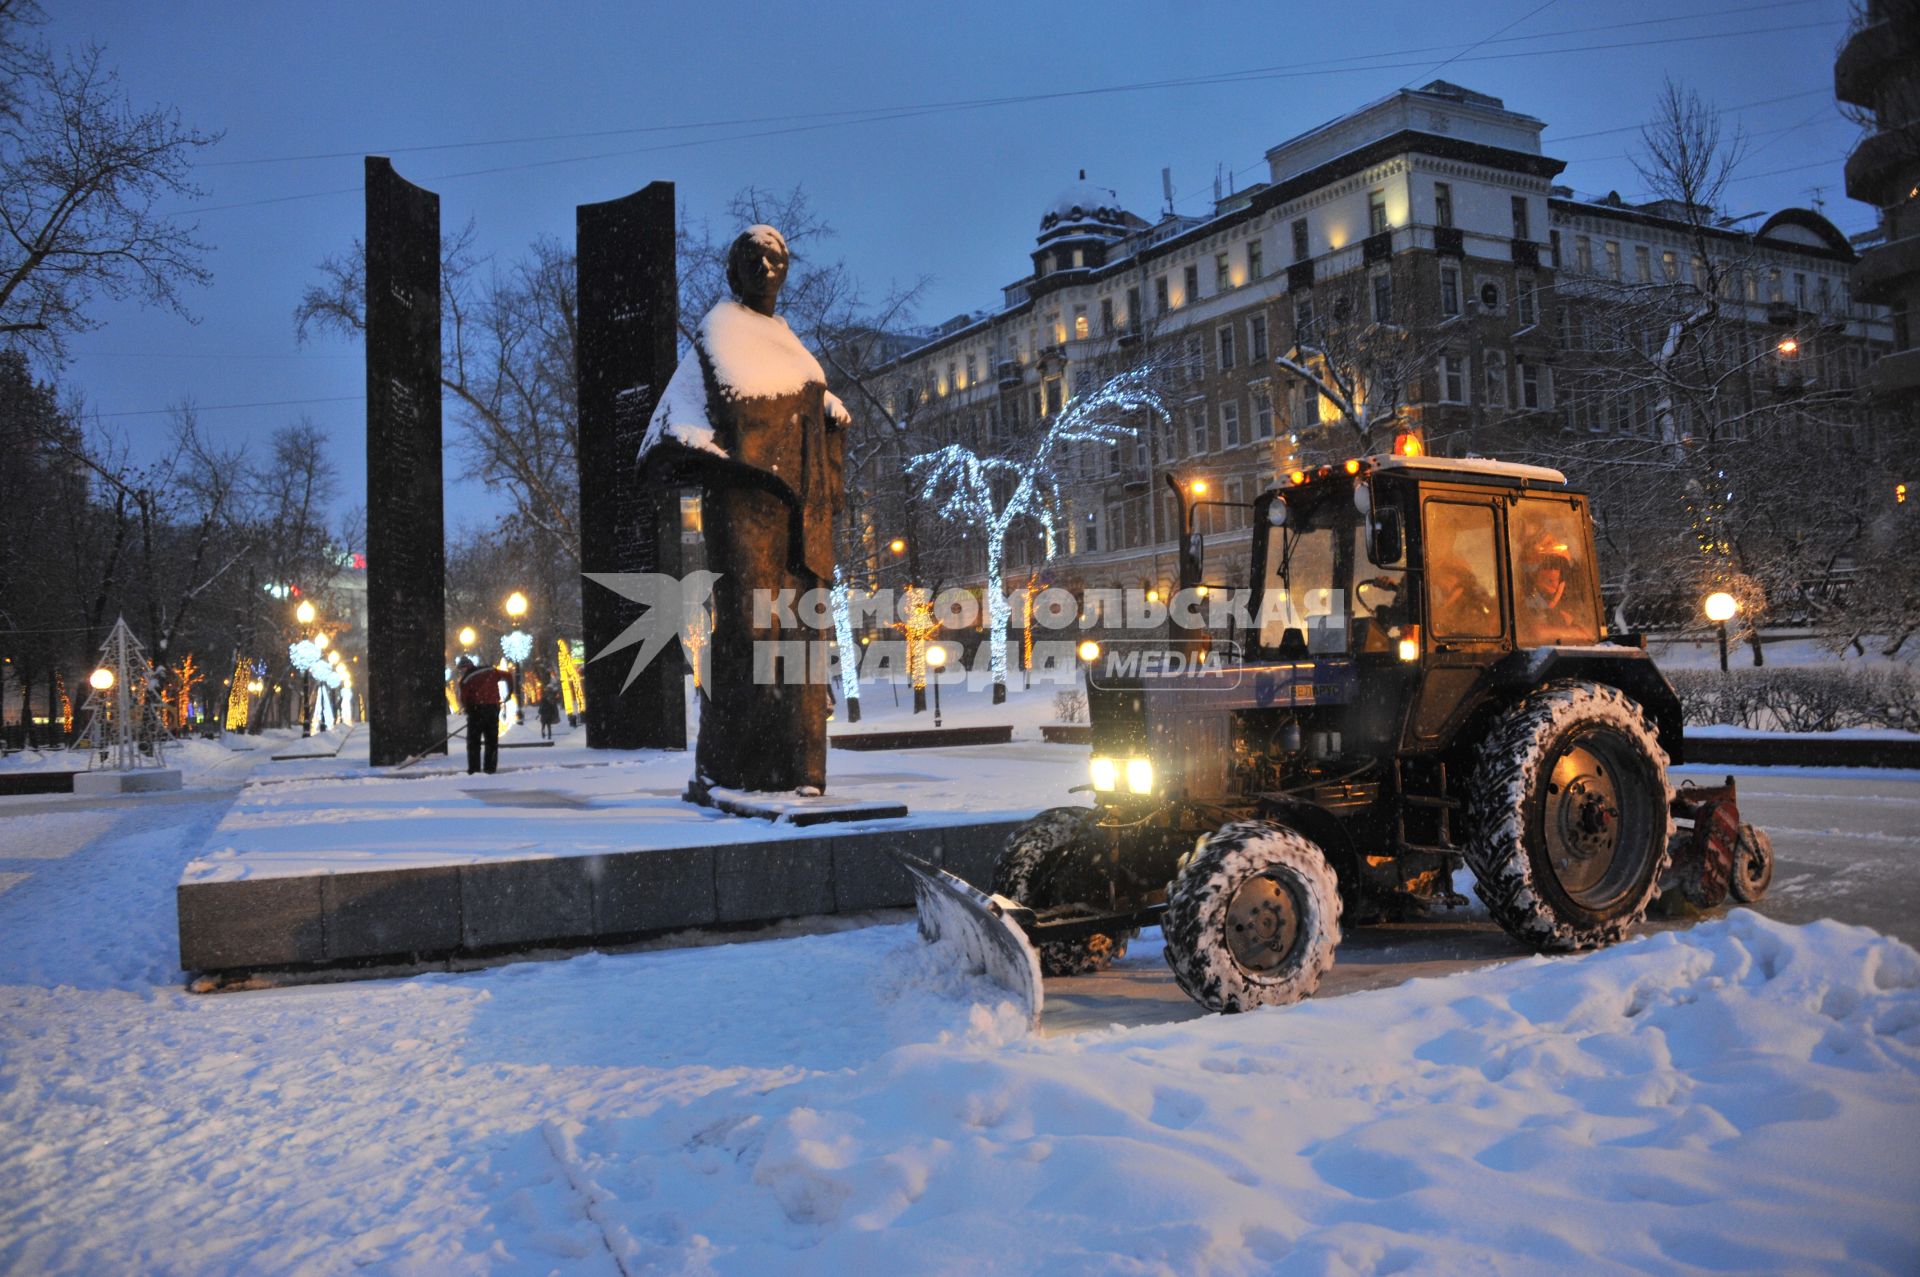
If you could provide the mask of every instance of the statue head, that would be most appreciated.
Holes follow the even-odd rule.
[[[788,276],[789,252],[783,235],[775,228],[763,224],[749,227],[738,236],[730,248],[727,261],[727,279],[734,296],[743,304],[764,315],[773,315],[778,294]]]

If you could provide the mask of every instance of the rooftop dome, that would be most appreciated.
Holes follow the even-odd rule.
[[[1040,240],[1046,240],[1078,230],[1091,230],[1108,237],[1124,234],[1126,215],[1115,190],[1088,182],[1082,169],[1079,180],[1062,191],[1050,201],[1040,221]]]

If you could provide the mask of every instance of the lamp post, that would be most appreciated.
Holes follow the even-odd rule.
[[[303,738],[311,735],[310,701],[311,691],[311,676],[305,668],[301,670],[300,717]],[[318,611],[310,600],[303,600],[296,609],[296,620],[302,628],[312,625],[318,617]]]
[[[1703,610],[1708,619],[1718,624],[1719,662],[1722,673],[1729,673],[1727,624],[1738,612],[1738,603],[1731,594],[1717,591],[1707,596],[1703,604]]]
[[[470,626],[464,626],[458,633],[458,640],[463,649],[471,649],[477,641],[478,635],[474,628]]]
[[[937,643],[927,645],[924,658],[932,673],[930,680],[933,685],[934,698],[935,728],[941,728],[940,681],[940,671],[947,662],[948,654],[944,646]]]
[[[505,599],[504,609],[516,628],[528,610],[528,600],[522,592],[516,590]],[[514,674],[514,696],[516,707],[516,723],[524,724],[524,678],[521,660],[517,657],[513,660]]]

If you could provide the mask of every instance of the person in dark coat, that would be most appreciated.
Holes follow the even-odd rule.
[[[540,700],[538,706],[538,717],[542,732],[542,739],[553,740],[553,730],[560,717],[560,692],[549,670],[542,680]]]
[[[458,696],[467,717],[467,743],[468,775],[483,771],[493,775],[497,767],[499,716],[506,691],[510,684],[506,674],[489,666],[476,667],[471,658],[462,656]]]

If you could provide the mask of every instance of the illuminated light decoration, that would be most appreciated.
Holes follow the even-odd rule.
[[[173,672],[174,680],[170,702],[163,698],[163,703],[168,703],[171,711],[168,723],[170,730],[185,731],[190,725],[193,687],[204,680],[191,653],[187,653]]]
[[[703,686],[701,654],[709,644],[709,622],[705,613],[701,610],[691,618],[681,638],[684,655],[691,672],[694,686],[697,690]]]
[[[1143,367],[1124,372],[1071,401],[1051,421],[1029,455],[1020,458],[984,457],[957,443],[909,458],[907,471],[923,479],[922,500],[938,501],[938,513],[949,521],[982,529],[985,534],[990,667],[997,701],[1004,700],[1007,666],[1006,638],[1011,615],[1003,574],[1006,536],[1017,520],[1028,517],[1040,525],[1047,560],[1054,558],[1058,545],[1055,514],[1060,502],[1061,472],[1067,467],[1066,445],[1112,446],[1137,435],[1137,427],[1122,424],[1120,417],[1143,411],[1171,421],[1163,400],[1154,387],[1154,369]],[[994,480],[1011,476],[1014,486],[996,506]]]
[[[447,681],[445,690],[450,712],[455,714],[462,713],[462,707],[459,700],[457,683],[453,681],[451,669],[447,673]]]
[[[1394,443],[1393,450],[1396,455],[1411,457],[1418,457],[1424,455],[1424,447],[1418,435],[1410,431],[1403,432],[1396,436]]]
[[[853,652],[853,632],[850,611],[850,589],[840,569],[836,565],[830,595],[836,646],[840,656],[841,695],[847,706],[850,720],[857,721],[859,696],[859,661]],[[860,641],[863,647],[869,640],[864,636]]]
[[[1037,585],[1037,572],[1030,572],[1023,595],[1022,670],[1031,672],[1033,666],[1034,626],[1034,602]]]
[[[1349,475],[1358,475],[1360,468],[1360,461],[1356,459],[1348,459],[1344,464],[1345,472]]]
[[[250,725],[253,697],[260,692],[260,683],[254,678],[250,660],[244,656],[237,656],[231,681],[228,704],[222,728],[227,731],[243,731]]]
[[[1895,492],[1896,504],[1906,503],[1908,492],[1908,485],[1903,482],[1895,485]]]
[[[584,685],[578,662],[571,645],[563,638],[557,641],[558,655],[558,668],[562,691],[563,706],[567,714],[576,715],[585,709]]]
[[[533,642],[531,636],[520,630],[514,630],[502,636],[500,643],[501,654],[508,660],[516,664],[524,662],[532,654]]]
[[[905,619],[896,623],[894,627],[903,631],[907,641],[908,674],[912,685],[917,691],[926,688],[925,654],[928,641],[941,627],[934,615],[931,599],[927,591],[911,585],[904,591],[902,599],[906,611]]]
[[[289,662],[296,673],[309,673],[315,665],[322,662],[325,649],[324,636],[317,636],[311,639],[303,638],[290,645],[288,649]]]
[[[1304,483],[1307,477],[1304,471],[1296,469],[1289,473],[1289,482],[1294,485],[1299,485]]]
[[[1797,340],[1792,337],[1787,337],[1778,342],[1777,349],[1782,356],[1791,357],[1798,353],[1799,347]]]
[[[117,771],[164,766],[163,749],[173,739],[158,709],[157,676],[123,618],[117,618],[113,629],[101,648],[102,660],[88,680],[92,689],[82,709],[88,716],[86,727],[73,748],[86,751],[90,769],[97,762]]]

